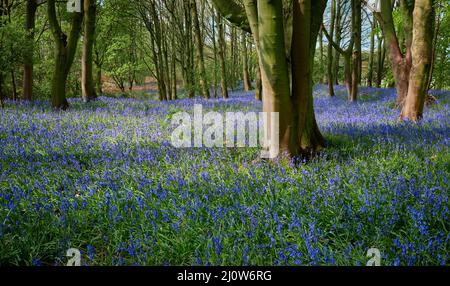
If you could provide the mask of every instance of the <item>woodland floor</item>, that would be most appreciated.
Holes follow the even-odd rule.
[[[344,88],[339,86],[337,98],[327,98],[325,87],[316,87],[315,107],[318,123],[329,144],[328,148],[311,161],[293,169],[285,162],[274,163],[256,160],[258,149],[174,149],[170,143],[171,125],[170,116],[179,111],[191,112],[195,103],[203,104],[204,111],[261,111],[261,104],[255,101],[252,93],[235,92],[229,100],[182,100],[165,103],[149,100],[101,98],[96,102],[86,105],[79,100],[70,100],[71,108],[66,112],[53,112],[47,102],[37,102],[32,105],[9,102],[0,113],[0,265],[61,265],[67,262],[66,252],[68,248],[77,248],[83,251],[83,265],[365,265],[367,249],[374,247],[380,249],[382,265],[449,265],[450,222],[449,201],[450,149],[450,92],[433,92],[439,102],[426,108],[424,120],[418,124],[398,121],[399,111],[393,108],[394,90],[363,88],[358,104],[347,103]]]

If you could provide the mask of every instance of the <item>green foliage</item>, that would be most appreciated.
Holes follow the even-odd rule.
[[[0,25],[0,71],[4,76],[8,73],[13,69],[18,69],[23,61],[24,56],[29,53],[28,44],[25,31],[24,32],[22,21],[24,20],[20,17],[12,17],[10,22],[5,18],[0,18],[0,22],[2,22],[5,24]]]

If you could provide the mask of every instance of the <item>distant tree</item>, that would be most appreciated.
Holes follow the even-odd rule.
[[[194,32],[196,41],[197,62],[199,69],[199,76],[201,91],[204,98],[208,99],[210,98],[208,80],[207,80],[205,64],[204,55],[204,41],[201,32],[199,15],[197,7],[196,0],[189,0],[191,8],[193,23]]]
[[[24,60],[23,83],[23,99],[30,101],[33,99],[33,74],[34,60],[35,32],[36,12],[39,5],[44,3],[37,0],[26,0],[26,5],[25,28],[27,33],[28,45],[29,49],[25,56]]]
[[[328,40],[329,44],[331,44],[338,53],[343,56],[344,60],[344,82],[346,86],[347,90],[348,96],[349,101],[353,101],[357,99],[356,98],[358,87],[358,80],[359,72],[357,66],[359,62],[359,57],[358,52],[355,48],[355,42],[360,41],[360,37],[358,37],[358,31],[356,18],[358,13],[357,10],[358,8],[355,4],[357,0],[352,0],[348,1],[342,1],[341,3],[350,9],[351,13],[351,25],[350,31],[349,42],[346,48],[341,47],[330,35],[325,27],[323,29],[324,33]],[[352,67],[352,58],[353,60],[353,70]]]

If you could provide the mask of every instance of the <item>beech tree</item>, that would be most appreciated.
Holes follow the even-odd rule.
[[[75,57],[78,41],[81,32],[83,16],[83,13],[71,13],[71,22],[69,35],[64,33],[58,20],[56,12],[56,0],[47,0],[47,11],[50,28],[53,35],[55,47],[55,62],[52,82],[51,99],[52,106],[55,108],[64,110],[68,108],[69,104],[66,98],[66,88],[67,78]]]
[[[395,1],[387,0],[379,0],[379,10],[374,11],[374,14],[378,21],[383,31],[386,46],[388,50],[389,57],[395,81],[397,93],[397,106],[402,107],[405,101],[408,92],[409,76],[412,64],[411,46],[412,44],[413,15],[414,1],[400,0],[399,7],[403,20],[402,31],[404,43],[401,43],[399,39],[398,33],[395,28],[393,13]],[[405,48],[402,51],[402,46]]]
[[[405,120],[419,121],[422,117],[424,104],[428,89],[429,75],[432,63],[433,30],[435,13],[434,0],[419,0],[413,1],[399,0],[399,9],[401,13],[403,29],[399,37],[400,32],[396,30],[393,14],[395,1],[387,0],[379,0],[379,9],[372,9],[383,31],[394,77],[397,93],[397,106],[402,109],[400,117]],[[364,1],[369,8],[367,1]]]
[[[411,51],[411,68],[409,78],[408,93],[401,114],[401,119],[408,120],[417,121],[421,119],[423,115],[424,104],[428,89],[428,78],[432,63],[432,52],[433,32],[432,34],[435,14],[434,11],[434,0],[416,0],[413,12],[413,21]]]
[[[95,84],[93,76],[93,52],[94,40],[96,21],[96,13],[97,5],[96,0],[84,0],[83,4],[84,12],[84,32],[83,43],[82,66],[82,97],[85,102],[91,101],[97,97],[95,90]]]
[[[292,37],[291,46],[286,49],[286,43],[285,34],[291,27],[285,27],[282,1],[260,0],[244,0],[244,8],[234,1],[226,0],[213,0],[217,8],[226,19],[245,30],[252,32],[255,41],[261,69],[263,106],[264,113],[279,112],[279,138],[281,154],[291,157],[310,154],[325,147],[325,141],[319,130],[315,117],[313,106],[312,86],[313,62],[316,43],[327,1],[297,0],[291,2],[293,14],[292,23]],[[286,50],[290,50],[291,65],[290,67],[286,55]],[[266,132],[271,133],[271,123],[265,126]],[[292,81],[288,80],[292,76]]]

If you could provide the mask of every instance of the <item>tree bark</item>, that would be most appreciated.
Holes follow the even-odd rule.
[[[57,18],[55,4],[56,0],[47,0],[47,12],[50,26],[55,42],[55,59],[54,72],[52,81],[51,98],[52,106],[57,109],[65,110],[70,106],[66,98],[66,90],[67,78],[74,60],[79,36],[81,31],[83,17],[82,13],[73,13],[72,18],[71,29],[68,37],[62,30]]]
[[[427,87],[429,71],[431,66],[432,58],[432,48],[433,34],[429,32],[433,30],[434,18],[434,0],[416,0],[413,15],[414,20],[413,25],[412,54],[412,65],[409,80],[408,93],[405,104],[401,113],[401,118],[404,120],[419,121],[423,116],[423,112],[425,100],[427,93]]]
[[[3,96],[4,98],[3,89],[3,80],[4,78],[2,74],[0,72],[0,104],[1,108],[4,108],[4,103]]]
[[[256,68],[256,86],[255,95],[255,99],[259,101],[262,101],[262,86],[261,71],[259,65],[259,63]]]
[[[349,97],[350,102],[356,102],[358,96],[359,84],[361,80],[361,62],[362,64],[361,55],[361,0],[352,0],[352,35],[354,39],[354,43],[352,55],[352,71],[351,84],[350,99]]]
[[[312,90],[313,85],[312,76],[313,72],[315,48],[327,1],[295,0],[293,4],[293,33],[292,44],[290,48],[292,65],[290,70],[286,56],[286,49],[283,7],[282,1],[262,0],[257,1],[248,0],[244,2],[249,22],[257,47],[261,71],[263,100],[263,111],[269,113],[279,113],[279,140],[280,156],[286,155],[291,158],[301,155],[309,155],[325,146],[325,141],[320,132],[314,114]],[[265,132],[271,134],[273,126],[271,121],[265,127]],[[290,89],[289,71],[292,71],[292,94]],[[266,146],[271,150],[271,146]]]
[[[334,87],[334,81],[335,83],[333,72],[333,63],[334,59],[333,54],[333,47],[331,43],[329,41],[328,46],[327,53],[328,57],[327,68],[327,74],[328,78],[327,80],[328,84],[329,94],[331,97],[335,96]],[[334,37],[335,26],[336,10],[336,0],[332,0],[331,5],[330,26],[330,38]]]
[[[102,82],[102,68],[101,66],[97,66],[97,74],[96,78],[97,82],[96,84],[97,88],[97,94],[101,95],[102,93],[103,95]]]
[[[386,50],[384,46],[383,38],[381,35],[378,39],[378,43],[377,60],[377,78],[376,87],[381,88],[382,81],[383,77],[384,71],[385,52]]]
[[[322,26],[323,31],[329,42],[339,54],[343,56],[344,60],[344,83],[347,89],[348,97],[349,101],[353,101],[354,95],[354,90],[357,94],[358,77],[357,79],[358,70],[352,70],[352,60],[356,63],[353,66],[353,68],[357,68],[358,58],[357,54],[353,53],[355,44],[355,38],[357,41],[357,35],[356,24],[355,20],[356,6],[353,2],[357,0],[352,0],[351,3],[352,18],[352,22],[350,42],[347,49],[343,50],[332,38],[327,31],[323,25]],[[357,78],[354,82],[353,77]]]
[[[13,68],[11,71],[11,76],[12,92],[12,96],[13,100],[17,101],[18,99],[17,86],[16,82],[16,78],[15,73]]]
[[[375,43],[375,37],[376,21],[375,16],[372,21],[371,31],[370,42],[369,61],[368,68],[367,81],[367,85],[370,87],[374,86],[373,85],[373,75],[374,63]]]
[[[380,5],[381,11],[374,14],[376,16],[385,37],[385,44],[389,53],[389,57],[394,75],[397,94],[397,106],[402,107],[405,101],[408,91],[409,77],[412,61],[411,51],[412,35],[412,4],[406,0],[400,0],[400,10],[402,14],[403,22],[403,32],[405,40],[405,53],[403,54],[400,47],[400,43],[395,28],[393,17],[393,6],[391,0],[381,0]]]
[[[299,155],[306,156],[318,151],[325,147],[326,143],[318,127],[314,113],[313,100],[313,81],[312,77],[313,73],[315,48],[317,39],[322,22],[323,16],[327,1],[320,0],[316,1],[300,0],[294,0],[293,13],[293,34],[291,54],[292,64],[292,99],[293,105],[292,115],[293,123],[291,128],[290,149],[290,154],[295,156]]]
[[[244,32],[243,30],[241,38],[242,50],[243,76],[244,90],[248,92],[248,91],[252,90],[252,86],[249,73],[249,61],[248,57],[247,38],[245,30]]]
[[[335,33],[334,31],[335,37],[334,41],[339,47],[341,43],[341,23],[342,13],[341,0],[336,0],[336,6],[337,12],[336,10],[335,29]],[[339,75],[340,59],[340,55],[339,51],[335,49],[334,51],[333,62],[333,77],[336,85],[340,84],[339,83]]]
[[[221,93],[223,98],[226,99],[230,96],[228,94],[227,77],[227,73],[225,55],[225,45],[224,24],[220,14],[217,15],[217,16],[219,44],[219,56],[221,68]]]
[[[97,98],[95,90],[94,80],[93,75],[93,49],[95,33],[96,13],[97,6],[96,4],[96,0],[84,0],[83,6],[84,10],[84,37],[83,41],[82,64],[82,97],[85,102],[88,102]]]

